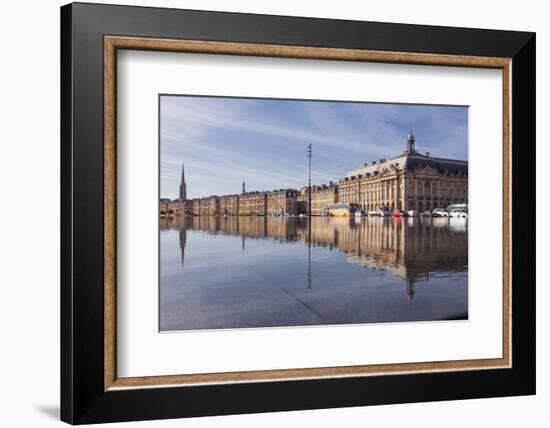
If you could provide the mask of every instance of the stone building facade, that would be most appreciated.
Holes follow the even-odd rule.
[[[308,186],[304,186],[298,191],[296,200],[297,208],[297,214],[307,214],[309,209],[308,202],[309,187]]]
[[[246,192],[240,195],[239,196],[239,214],[244,215],[265,215],[267,212],[267,192],[259,191],[253,192]]]
[[[188,213],[187,206],[187,202],[185,201],[175,200],[171,201],[168,199],[164,199],[160,201],[159,207],[161,215],[167,215],[171,216],[173,215],[180,216],[184,215]]]
[[[192,215],[218,215],[220,212],[220,201],[219,197],[215,196],[208,196],[210,197],[198,198],[192,200]]]
[[[414,137],[411,132],[407,138],[407,150],[400,155],[390,160],[381,159],[349,172],[339,183],[339,202],[358,204],[364,212],[375,210],[385,207],[392,209],[416,210],[420,212],[459,203],[468,203],[468,161],[431,157],[429,153],[422,154],[416,151]]]
[[[209,215],[278,215],[297,214],[297,191],[293,189],[282,189],[269,192],[247,192],[240,194],[217,196],[213,196],[189,200],[189,204],[188,214],[200,216]]]
[[[316,216],[325,214],[326,209],[330,205],[339,202],[339,187],[330,181],[329,185],[314,186],[312,187],[311,208],[311,214]]]
[[[356,204],[365,212],[379,209],[383,207],[387,207],[391,209],[406,209],[404,200],[405,188],[404,175],[404,170],[400,168],[396,162],[389,162],[383,159],[378,163],[374,163],[370,166],[366,166],[359,170],[361,172],[353,171],[340,181],[339,186],[339,202],[351,204]]]
[[[325,214],[329,205],[337,203],[357,204],[363,212],[376,211],[383,207],[393,209],[414,210],[421,212],[446,207],[451,204],[468,204],[468,161],[433,157],[428,153],[416,152],[414,135],[410,132],[407,138],[405,151],[392,159],[380,159],[348,172],[337,184],[330,181],[328,185],[312,186],[311,205],[311,215],[317,216]],[[217,196],[188,200],[179,200],[168,202],[161,200],[161,211],[170,209],[181,214],[206,215],[283,215],[308,214],[309,206],[309,186],[304,186],[299,191],[292,189],[281,189],[268,192],[262,191],[246,192],[244,181],[241,194]],[[180,188],[180,197],[187,195],[182,165],[182,184]]]
[[[220,197],[220,214],[225,215],[239,215],[239,195],[235,194],[233,195],[225,195]]]
[[[288,214],[293,215],[297,214],[297,197],[298,193],[297,190],[291,189],[282,189],[276,190],[267,193],[267,215],[286,215]]]
[[[217,196],[211,196],[207,198],[207,210],[209,215],[219,215],[220,213],[220,198]]]
[[[201,199],[199,198],[194,198],[196,199],[192,199],[192,214],[195,215],[200,215],[200,211]]]

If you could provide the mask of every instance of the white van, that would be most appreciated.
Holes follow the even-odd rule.
[[[456,208],[451,210],[449,216],[452,218],[468,218],[468,213],[460,209],[456,209]]]

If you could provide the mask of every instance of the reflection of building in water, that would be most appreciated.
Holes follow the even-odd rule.
[[[298,221],[293,221],[289,222],[284,218],[275,218],[273,219],[266,219],[266,232],[267,236],[276,240],[283,241],[296,241],[297,237],[298,225]]]
[[[419,222],[412,219],[404,221],[400,219],[377,219],[378,221],[368,221],[354,227],[340,229],[338,245],[340,250],[348,255],[348,260],[369,268],[387,271],[406,280],[408,294],[411,299],[414,294],[414,283],[421,281],[428,282],[430,273],[467,270],[468,260],[468,238],[466,229],[459,233],[448,227],[434,227],[440,222],[449,223],[446,219],[431,219]],[[463,220],[457,219],[462,225],[467,223]]]
[[[182,231],[187,229],[204,231],[208,233],[241,236],[243,249],[246,239],[270,239],[280,241],[297,241],[307,245],[310,239],[313,247],[321,246],[342,252],[350,263],[357,264],[367,268],[385,271],[404,280],[409,298],[413,298],[415,283],[420,281],[428,282],[430,274],[440,272],[459,271],[467,271],[468,261],[468,245],[467,222],[461,219],[428,219],[424,220],[381,218],[370,218],[357,221],[353,219],[324,217],[311,219],[311,232],[308,227],[309,219],[288,219],[273,217],[236,217],[188,216],[179,218],[161,219],[161,229],[175,229],[180,231],[180,245],[183,260],[186,238]],[[311,272],[308,272],[308,281],[311,281]]]
[[[382,207],[394,209],[416,210],[420,212],[459,203],[468,203],[468,161],[432,157],[428,152],[422,154],[416,151],[414,136],[411,131],[407,137],[405,151],[392,159],[380,159],[350,171],[337,183],[312,186],[311,205],[311,214],[316,216],[322,214],[330,204],[339,203],[357,204],[364,212],[377,210]],[[180,186],[180,199],[175,201],[163,200],[161,210],[175,212],[176,216],[184,213],[196,215],[291,215],[307,213],[309,187],[303,187],[298,191],[293,189],[247,192],[243,183],[242,193],[238,195],[214,196],[186,201],[187,189],[182,165],[182,178]]]

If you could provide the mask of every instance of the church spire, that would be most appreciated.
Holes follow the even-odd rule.
[[[243,179],[242,188],[242,194],[245,194],[246,193],[245,182]]]
[[[183,161],[182,163],[181,180],[179,190],[179,198],[182,202],[183,201],[187,200],[187,192],[185,179],[184,166]]]

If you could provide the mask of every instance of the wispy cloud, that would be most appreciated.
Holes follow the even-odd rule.
[[[247,180],[247,189],[256,190],[290,187],[298,188],[305,184],[307,177],[305,146],[312,143],[314,150],[312,178],[316,184],[338,179],[350,169],[370,160],[395,156],[403,150],[405,137],[410,127],[414,128],[418,146],[438,156],[467,158],[467,109],[462,107],[421,106],[382,104],[218,98],[162,96],[161,103],[161,192],[163,196],[176,197],[179,184],[181,163],[185,162],[188,196],[194,197],[212,194],[237,193],[243,180]]]

